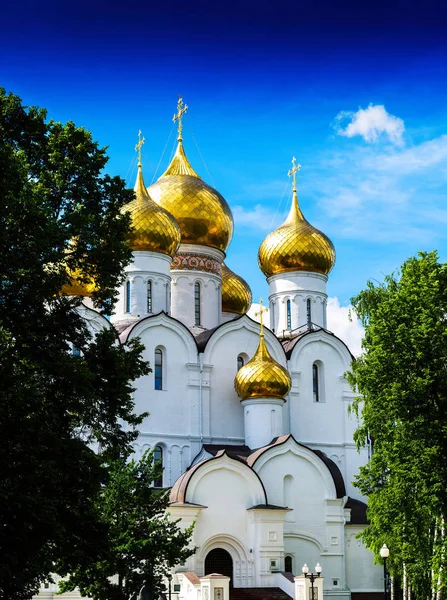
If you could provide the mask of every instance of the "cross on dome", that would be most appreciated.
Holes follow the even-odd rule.
[[[179,95],[179,97],[177,107],[177,113],[175,113],[173,117],[173,120],[174,124],[177,120],[178,122],[178,141],[182,141],[182,128],[183,130],[182,118],[188,109],[188,105],[183,105],[182,95]]]
[[[260,307],[259,311],[254,313],[255,315],[260,317],[260,337],[264,337],[263,327],[264,329],[263,320],[263,313],[268,312],[268,308],[267,307],[263,307],[263,300],[261,297],[259,303]]]
[[[138,135],[138,142],[135,147],[135,149],[138,153],[138,166],[141,166],[142,157],[142,153],[141,149],[143,145],[145,142],[145,138],[140,136],[142,136],[142,132],[143,131],[139,130]]]
[[[288,172],[288,177],[292,176],[293,178],[293,191],[296,192],[296,173],[301,169],[301,165],[300,164],[296,164],[296,159],[297,158],[293,157],[291,163],[292,161],[292,167]]]

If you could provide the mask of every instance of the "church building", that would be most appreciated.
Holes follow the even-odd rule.
[[[94,330],[115,327],[122,344],[138,336],[145,346],[144,359],[150,361],[152,372],[135,382],[136,413],[148,411],[134,449],[137,457],[151,447],[164,468],[154,486],[170,488],[170,514],[185,526],[195,522],[192,544],[196,553],[173,574],[173,590],[179,598],[200,598],[200,578],[215,573],[229,577],[230,599],[251,588],[272,588],[294,598],[293,577],[300,576],[305,562],[313,572],[317,563],[321,565],[324,599],[367,600],[383,598],[383,573],[356,535],[367,525],[365,500],[352,484],[356,472],[368,459],[368,447],[358,453],[353,440],[357,420],[347,414],[354,395],[344,375],[353,358],[347,345],[327,329],[327,280],[336,260],[332,241],[307,221],[299,205],[296,176],[299,167],[293,158],[291,171],[292,201],[287,219],[263,240],[257,260],[269,287],[268,310],[261,305],[256,321],[247,315],[253,298],[248,284],[225,265],[234,227],[231,209],[223,196],[200,177],[189,162],[183,146],[182,119],[187,108],[180,98],[177,113],[178,145],[170,165],[153,185],[145,187],[141,159],[141,141],[137,146],[139,158],[134,200],[124,209],[130,212],[133,228],[129,238],[133,254],[110,321],[95,311],[88,297],[90,291],[76,283],[66,293],[86,296],[80,309]]]

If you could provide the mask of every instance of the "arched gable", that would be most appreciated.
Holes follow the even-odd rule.
[[[98,311],[88,306],[84,302],[77,308],[80,314],[87,324],[88,327],[93,334],[96,334],[105,329],[109,329],[113,327],[108,319]]]
[[[186,350],[189,363],[197,362],[197,346],[193,336],[189,330],[179,321],[171,317],[163,311],[157,314],[149,316],[139,320],[126,331],[126,340],[141,336],[145,332],[158,326],[161,326],[166,329],[175,333],[182,342]],[[163,343],[161,339],[159,343]]]
[[[249,508],[254,505],[267,504],[267,496],[262,482],[256,471],[252,469],[243,462],[231,457],[224,450],[217,453],[215,457],[205,460],[194,465],[177,480],[171,490],[170,497],[171,503],[203,504],[198,496],[199,488],[201,483],[209,474],[218,472],[224,470],[237,474],[245,483],[250,497],[249,505],[244,508]]]
[[[344,370],[348,370],[353,359],[353,356],[344,342],[334,335],[323,329],[319,329],[315,331],[310,331],[306,334],[302,336],[294,343],[292,348],[288,352],[289,361],[292,369],[296,368],[300,361],[300,356],[308,346],[319,342],[328,346],[334,351],[342,363]]]
[[[292,435],[288,434],[277,438],[268,446],[258,449],[249,456],[246,463],[250,466],[263,478],[264,467],[273,459],[285,454],[290,453],[296,457],[304,460],[313,466],[318,473],[323,483],[325,492],[325,499],[332,499],[341,498],[346,494],[345,487],[342,475],[336,464],[321,452],[312,450],[308,447],[298,443]]]
[[[219,345],[229,333],[243,330],[248,334],[252,334],[255,339],[256,347],[259,339],[259,324],[247,315],[242,315],[241,317],[224,323],[215,329],[207,342],[204,351],[204,363],[213,363],[212,355],[217,345]],[[281,344],[271,330],[265,327],[264,330],[266,344],[273,358],[281,365],[286,366],[286,358],[284,350]],[[237,354],[245,350],[240,348]]]

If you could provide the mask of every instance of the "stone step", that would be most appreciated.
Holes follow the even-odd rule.
[[[270,588],[230,588],[230,600],[291,600],[290,596],[280,588],[276,587]]]

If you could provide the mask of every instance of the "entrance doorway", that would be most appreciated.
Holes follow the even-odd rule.
[[[233,561],[231,555],[225,550],[221,548],[217,548],[210,551],[205,558],[205,575],[216,573],[230,577],[230,587],[232,587],[233,581]]]

